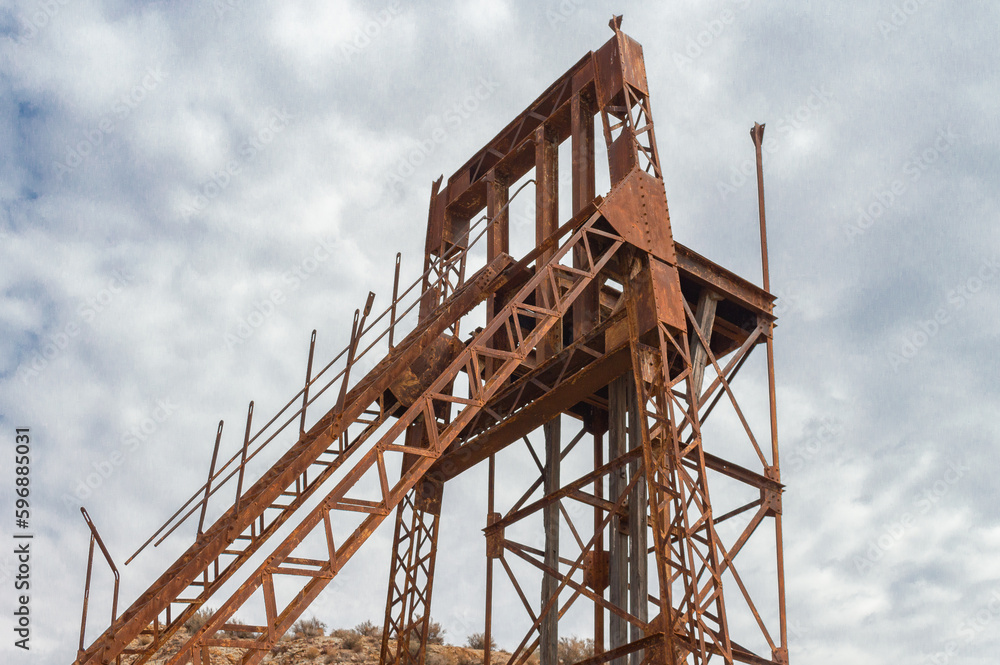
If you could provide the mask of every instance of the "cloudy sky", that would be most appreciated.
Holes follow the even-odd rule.
[[[267,416],[300,388],[311,329],[318,329],[317,357],[325,362],[348,341],[352,314],[370,289],[386,300],[397,250],[406,284],[419,273],[430,182],[455,170],[564,71],[611,36],[607,19],[623,12],[623,29],[643,44],[664,177],[676,240],[759,284],[759,254],[749,126],[763,121],[773,142],[765,157],[772,289],[780,297],[775,347],[783,467],[787,590],[793,663],[993,663],[1000,643],[1000,518],[997,513],[998,299],[1000,288],[998,5],[992,3],[759,1],[407,3],[403,2],[3,0],[0,4],[0,340],[3,516],[0,520],[0,659],[32,665],[70,663],[76,652],[88,533],[78,507],[85,504],[119,565],[204,480],[218,418],[227,421],[226,455],[236,450],[249,399]],[[457,644],[481,621],[482,503],[478,474],[447,494],[442,546],[449,552],[451,583],[437,585],[434,614]],[[14,436],[23,426],[32,436],[32,651],[13,647]],[[334,627],[382,617],[390,534],[380,532],[349,582],[318,600],[314,614]],[[126,607],[187,543],[167,543],[123,568],[122,605]],[[98,565],[88,642],[107,625],[109,575]],[[515,633],[500,631],[500,645],[512,647]],[[467,490],[476,501],[447,503]]]

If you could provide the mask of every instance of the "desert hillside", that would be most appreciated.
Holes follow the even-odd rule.
[[[328,632],[322,622],[314,618],[300,621],[272,650],[262,661],[274,665],[328,665],[336,663],[378,664],[381,645],[381,628],[370,622],[365,622],[352,629],[335,629]],[[483,636],[479,634],[465,638],[466,646],[447,645],[444,632],[438,624],[432,623],[426,665],[480,665],[483,661]],[[171,639],[150,663],[160,665],[176,653],[192,632],[197,629],[207,617],[203,615],[191,621]],[[592,649],[591,641],[564,637],[560,642],[560,663],[570,664],[588,657]],[[242,655],[241,649],[213,648],[212,665],[237,665]],[[505,663],[511,654],[494,646],[492,662]],[[150,638],[142,635],[132,646],[137,647],[148,643]],[[528,665],[538,665],[537,655],[532,655]],[[228,636],[235,638],[244,636],[233,630]]]

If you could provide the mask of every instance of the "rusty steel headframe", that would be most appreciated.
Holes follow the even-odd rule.
[[[210,664],[213,648],[241,648],[243,664],[259,663],[386,518],[396,511],[380,662],[425,665],[444,488],[449,480],[487,461],[485,644],[492,643],[495,600],[504,591],[524,606],[524,618],[503,616],[505,626],[523,626],[523,636],[507,662],[522,665],[537,652],[542,665],[558,665],[559,619],[582,610],[593,619],[594,654],[577,664],[787,663],[777,432],[772,340],[775,319],[768,281],[760,156],[761,124],[750,132],[757,148],[764,283],[763,290],[673,240],[641,46],[622,31],[616,16],[610,41],[583,57],[451,177],[432,184],[422,276],[400,293],[398,254],[391,303],[373,317],[373,293],[354,315],[349,346],[314,373],[315,332],[311,335],[304,387],[273,417],[254,433],[252,401],[241,447],[220,466],[221,421],[218,426],[208,480],[141,548],[197,521],[194,544],[99,637],[77,656],[78,665],[148,662],[211,599],[220,606],[165,662]],[[766,344],[770,446],[758,439],[738,399],[734,380],[758,344]],[[510,206],[528,185],[534,185],[535,243],[523,258],[510,256]],[[571,141],[572,217],[559,223],[559,145]],[[609,190],[597,196],[595,129],[598,116],[607,148]],[[537,477],[504,474],[510,459],[521,457],[537,468]],[[231,504],[215,499],[215,522],[205,528],[209,504],[226,485],[237,487]],[[248,462],[271,459],[265,472],[243,491]],[[378,360],[367,374],[352,383],[351,371],[365,355]],[[541,531],[542,547],[514,540],[527,526]],[[523,492],[515,503],[500,507],[497,485]],[[737,566],[747,559],[754,579],[743,578]],[[307,410],[324,414],[307,428]],[[773,545],[754,534],[771,530]],[[528,585],[540,586],[533,601]]]

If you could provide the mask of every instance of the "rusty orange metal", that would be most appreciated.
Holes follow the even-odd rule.
[[[577,602],[591,605],[595,653],[576,665],[666,663],[788,664],[781,531],[782,506],[773,361],[774,297],[769,293],[762,171],[758,173],[764,288],[758,287],[673,240],[641,46],[621,30],[621,17],[613,18],[611,40],[579,60],[447,180],[442,177],[431,188],[422,275],[408,287],[400,286],[397,254],[392,300],[379,315],[373,311],[374,293],[355,313],[350,342],[320,370],[314,370],[315,330],[310,340],[305,384],[274,417],[255,427],[251,408],[239,452],[219,461],[220,422],[207,481],[145,545],[197,524],[194,544],[87,648],[81,642],[77,665],[141,664],[160,656],[168,639],[183,634],[182,644],[166,663],[208,662],[220,647],[240,649],[242,664],[258,664],[391,514],[394,528],[380,659],[384,664],[425,665],[443,504],[449,480],[488,461],[487,511],[482,524],[486,580],[484,635],[491,639],[497,593],[512,593],[525,608],[522,636],[507,665],[523,665],[537,652],[545,665],[553,663],[559,620]],[[734,389],[740,370],[761,343],[767,347],[770,446],[754,434]],[[773,528],[775,607],[764,612],[739,573],[740,553],[752,536]],[[530,185],[535,188],[535,243],[524,256],[511,257],[509,205]],[[702,434],[702,423],[726,409],[747,435],[740,464]],[[559,145],[571,141],[572,216],[559,221]],[[495,457],[523,448],[538,469],[537,477],[507,477]],[[266,472],[242,489],[249,461],[283,443],[289,447]],[[608,191],[597,195],[595,141],[599,116],[610,173]],[[543,548],[513,540],[514,525],[548,523]],[[206,510],[230,481],[238,487],[235,500],[206,528]],[[560,476],[560,464],[579,446],[593,465],[575,478]],[[210,598],[217,612],[192,634],[179,630]],[[497,485],[524,490],[512,505],[497,506]],[[263,624],[239,626],[236,613],[254,607]],[[276,593],[276,581],[299,586],[291,601]],[[531,438],[544,429],[547,453],[543,460]],[[522,574],[526,566],[542,578],[540,594]],[[751,132],[760,159],[762,124]]]

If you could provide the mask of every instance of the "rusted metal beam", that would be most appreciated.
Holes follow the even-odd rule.
[[[776,408],[772,347],[774,298],[769,287],[760,148],[763,126],[755,125],[764,289],[673,241],[642,50],[614,17],[610,41],[582,58],[450,178],[432,184],[423,271],[414,304],[405,309],[399,294],[399,253],[385,333],[364,350],[388,341],[389,352],[354,387],[349,386],[372,300],[356,318],[344,371],[324,388],[312,389],[313,331],[304,387],[289,403],[302,405],[278,431],[298,426],[298,441],[244,493],[243,474],[251,454],[250,415],[241,452],[215,471],[221,424],[208,480],[169,522],[167,534],[200,509],[198,541],[119,618],[90,648],[77,654],[80,665],[106,665],[123,654],[142,665],[252,556],[264,561],[168,661],[176,665],[195,657],[206,665],[219,647],[243,649],[241,665],[256,665],[394,510],[396,527],[381,660],[386,665],[424,665],[444,482],[488,458],[486,636],[494,633],[494,562],[499,559],[532,623],[512,656],[510,665],[525,665],[537,649],[543,665],[557,665],[558,623],[577,602],[593,604],[595,654],[578,665],[610,662],[787,665]],[[780,640],[773,640],[754,599],[739,573],[739,557],[761,524],[775,519]],[[756,344],[768,347],[771,449],[759,445],[731,384]],[[510,508],[498,506],[496,453],[541,426],[546,439],[544,462],[528,444],[540,475]],[[732,408],[761,464],[758,470],[707,452],[700,425],[715,409]],[[529,184],[535,184],[535,247],[514,263],[510,256],[508,205]],[[751,639],[771,649],[770,660],[733,640],[721,575],[726,573],[726,596],[741,593],[754,620],[736,623],[761,628]],[[571,138],[572,218],[559,225],[559,144]],[[585,436],[593,436],[593,469],[572,480],[563,479],[559,464]],[[605,196],[595,196],[595,115],[600,115],[613,188]],[[204,530],[206,503],[223,483],[236,477],[237,500],[212,526]],[[251,638],[226,637],[244,603],[262,595],[265,625],[247,627]],[[504,528],[542,514],[545,546],[530,547],[506,538]],[[539,610],[505,558],[507,551],[542,573]],[[709,471],[713,482],[742,483],[736,507],[709,495]],[[306,410],[329,387],[337,405],[307,429]],[[469,336],[458,334],[474,307],[487,301],[486,322]],[[299,593],[279,607],[273,576],[300,582]],[[326,536],[327,559],[296,549],[312,533]],[[485,236],[487,266],[468,281],[476,239]],[[396,323],[419,305],[417,328],[397,341]],[[715,524],[740,524],[735,542],[722,544]],[[334,519],[357,525],[343,543],[334,541]],[[136,650],[128,645],[152,623],[153,645]],[[372,480],[377,499],[355,497],[356,487]],[[580,432],[563,446],[560,428],[582,422]],[[646,560],[659,579],[652,597],[646,589]],[[295,521],[281,543],[267,540],[291,519]],[[335,486],[324,498],[313,494],[328,481]],[[586,527],[573,506],[594,514]],[[562,520],[573,539],[557,542]],[[702,392],[708,365],[715,371]],[[747,503],[747,488],[760,495]],[[612,442],[605,456],[604,432]]]

